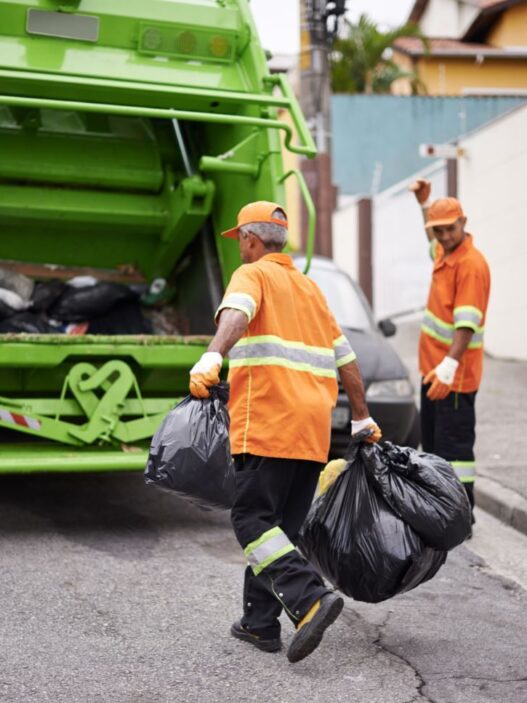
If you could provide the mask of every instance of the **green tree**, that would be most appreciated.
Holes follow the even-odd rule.
[[[343,34],[335,40],[332,48],[331,63],[331,79],[333,92],[344,93],[389,93],[393,82],[402,78],[409,78],[413,94],[424,92],[424,87],[414,72],[405,71],[392,60],[392,48],[396,40],[403,37],[417,37],[423,42],[423,46],[428,50],[428,42],[426,38],[415,24],[408,23],[389,31],[383,32],[367,15],[362,14],[356,24],[346,20]]]

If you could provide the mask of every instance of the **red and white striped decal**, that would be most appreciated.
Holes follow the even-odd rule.
[[[0,408],[0,420],[4,422],[10,423],[35,430],[41,430],[41,422],[33,418],[4,410]]]

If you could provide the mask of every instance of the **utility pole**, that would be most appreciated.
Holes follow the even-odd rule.
[[[315,253],[326,256],[332,257],[332,216],[336,202],[336,190],[332,183],[330,127],[330,103],[331,99],[329,57],[332,42],[336,34],[339,20],[345,11],[346,0],[300,0],[301,31],[300,78],[300,99],[302,108],[313,135],[319,154],[312,160],[302,159],[301,168],[314,201],[317,214],[317,235],[315,245]],[[303,226],[304,240],[306,227]]]

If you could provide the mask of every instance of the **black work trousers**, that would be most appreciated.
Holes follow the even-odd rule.
[[[426,393],[430,386],[421,385],[421,423],[422,445],[423,451],[435,454],[450,462],[464,486],[472,508],[474,507],[475,457],[474,453],[476,416],[475,411],[476,392],[468,393],[450,393],[444,400],[432,401],[426,397]]]
[[[278,619],[283,609],[294,624],[298,623],[321,596],[329,591],[314,568],[293,546],[309,509],[323,464],[311,461],[279,459],[244,454],[235,456],[236,476],[236,492],[231,518],[236,536],[250,563],[245,572],[242,625],[252,633],[265,638],[274,638],[280,635],[280,623]]]

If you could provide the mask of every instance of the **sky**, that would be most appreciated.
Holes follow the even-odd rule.
[[[251,6],[264,48],[271,50],[275,54],[288,54],[299,53],[299,0],[251,0]],[[407,18],[410,9],[413,4],[413,0],[348,0],[348,15],[352,20],[357,19],[360,14],[365,12],[378,23],[391,26],[403,23]]]

